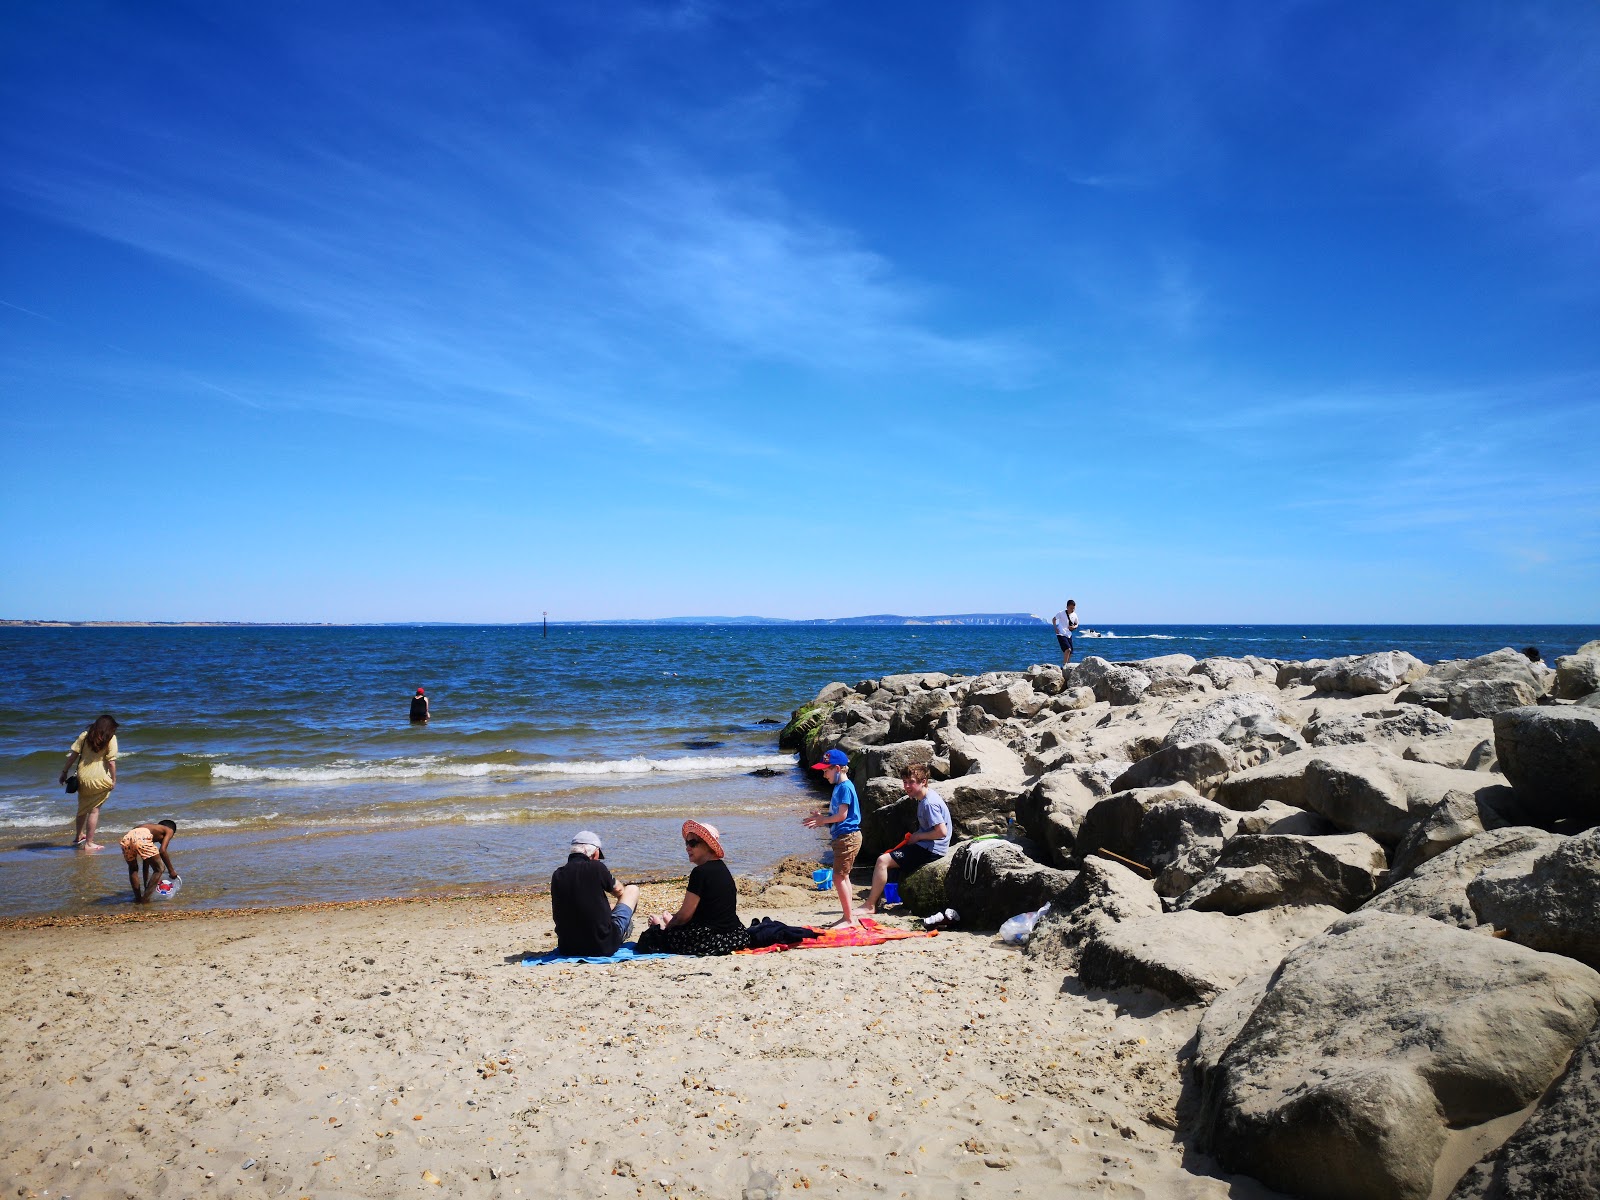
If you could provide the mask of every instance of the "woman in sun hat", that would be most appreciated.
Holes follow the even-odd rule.
[[[676,913],[661,913],[649,918],[649,926],[639,938],[637,948],[640,953],[675,953],[701,956],[724,955],[749,946],[749,934],[737,914],[737,889],[724,859],[724,851],[717,827],[691,819],[684,822],[681,829],[687,855],[693,865],[683,901]]]

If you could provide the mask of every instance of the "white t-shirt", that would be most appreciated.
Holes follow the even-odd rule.
[[[1070,614],[1064,609],[1055,615],[1053,622],[1057,635],[1070,637],[1078,622],[1076,610]]]

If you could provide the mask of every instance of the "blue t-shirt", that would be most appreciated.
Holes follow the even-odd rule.
[[[918,805],[917,819],[920,833],[931,830],[934,826],[942,824],[946,831],[945,836],[937,841],[913,843],[925,847],[936,856],[943,856],[948,850],[953,824],[949,810],[945,802],[937,792],[929,788]]]
[[[836,839],[860,831],[861,821],[860,805],[856,790],[848,779],[842,779],[832,790],[830,816],[836,816],[843,809],[849,813],[844,819],[831,826],[831,836]]]

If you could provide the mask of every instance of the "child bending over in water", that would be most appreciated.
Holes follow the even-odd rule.
[[[169,819],[140,825],[121,837],[120,844],[127,866],[134,903],[145,903],[150,900],[160,883],[164,873],[176,880],[178,876],[170,857],[169,846],[177,827],[175,821]],[[141,869],[143,874],[143,890],[141,891]]]

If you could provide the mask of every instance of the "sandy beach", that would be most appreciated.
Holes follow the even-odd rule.
[[[959,932],[865,948],[575,967],[521,965],[524,954],[554,947],[547,898],[531,893],[189,916],[165,910],[14,924],[4,932],[10,970],[0,1013],[5,1194],[22,1197],[347,1196],[733,1196],[775,1194],[942,1196],[1269,1197],[1276,1194],[1185,1151],[1179,1058],[1202,1009],[1159,1010],[1133,996],[1089,998],[988,933]],[[747,885],[740,915],[819,923],[838,913],[821,894]],[[642,911],[676,905],[681,884],[647,886]]]

